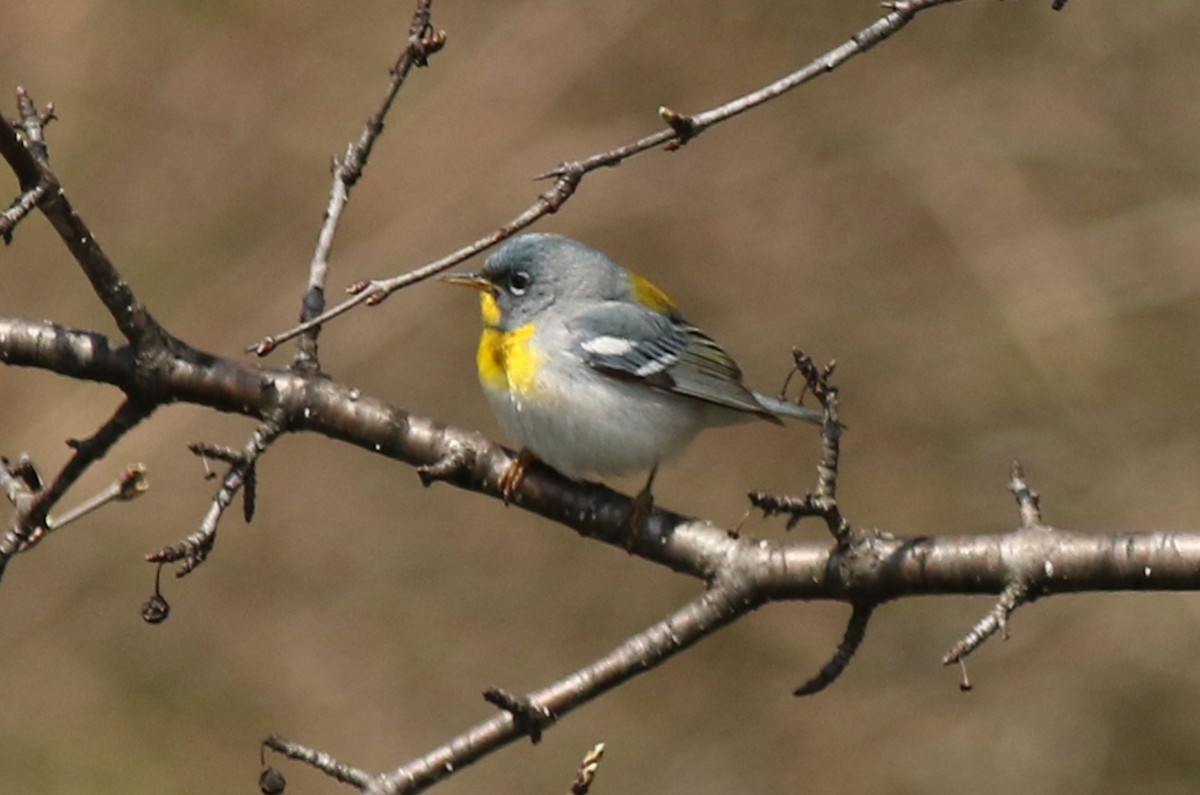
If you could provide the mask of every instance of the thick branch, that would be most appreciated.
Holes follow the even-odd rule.
[[[1052,530],[995,535],[872,537],[838,550],[818,541],[781,543],[729,537],[723,529],[661,509],[653,510],[632,551],[648,560],[709,581],[735,556],[763,572],[759,585],[771,599],[832,599],[853,602],[877,602],[912,594],[999,593],[1012,581],[1020,578],[1041,594],[1101,590],[1200,589],[1200,532],[1082,533]],[[140,387],[186,402],[258,418],[283,416],[287,429],[313,431],[418,467],[457,458],[463,466],[444,478],[456,486],[501,498],[500,478],[514,458],[510,452],[479,435],[404,411],[328,379],[257,367],[188,349],[154,371],[140,373],[128,348],[113,348],[103,335],[66,329],[49,323],[0,318],[0,362],[33,366],[134,391]],[[621,548],[627,545],[630,499],[601,485],[568,480],[546,467],[532,466],[513,497],[513,504],[563,524],[584,535]]]

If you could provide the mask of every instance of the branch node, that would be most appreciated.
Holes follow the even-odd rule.
[[[452,480],[457,476],[471,469],[474,464],[474,455],[472,451],[453,441],[444,456],[436,462],[417,467],[417,473],[423,487],[429,487],[435,482]]]
[[[528,698],[519,698],[499,688],[492,687],[483,692],[483,699],[510,714],[517,731],[530,737],[532,744],[538,744],[542,737],[543,730],[554,722],[555,716],[549,709],[535,704]]]
[[[663,121],[671,128],[676,136],[664,146],[667,151],[676,151],[691,140],[697,134],[698,130],[694,117],[681,114],[664,105],[659,107],[658,112]]]
[[[559,168],[554,185],[539,196],[538,202],[545,210],[546,214],[554,214],[576,190],[585,172],[581,164],[577,163],[565,163]]]
[[[13,485],[15,489],[7,492],[9,499],[16,505],[18,492],[22,495],[31,495],[42,490],[44,482],[36,465],[27,453],[21,453],[15,465],[9,463],[7,458],[0,457],[0,463],[14,480]]]

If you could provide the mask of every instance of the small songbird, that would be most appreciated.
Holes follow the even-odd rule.
[[[583,243],[555,234],[526,234],[508,240],[495,251],[478,273],[448,275],[444,281],[480,290],[483,330],[476,357],[480,382],[504,431],[523,453],[501,484],[507,498],[519,483],[531,454],[569,477],[654,472],[658,464],[679,454],[702,429],[756,419],[781,424],[781,415],[821,423],[822,413],[744,387],[739,366],[711,337],[686,321],[674,301],[655,285]]]

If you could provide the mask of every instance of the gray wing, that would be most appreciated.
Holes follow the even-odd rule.
[[[578,353],[586,364],[605,375],[626,380],[640,381],[650,386],[746,412],[777,422],[778,418],[759,403],[752,392],[742,385],[740,369],[728,354],[713,340],[697,328],[679,320],[674,320],[641,306],[619,302],[606,302],[574,316],[569,324]]]

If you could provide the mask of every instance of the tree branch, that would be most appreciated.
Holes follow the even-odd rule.
[[[150,356],[170,348],[174,342],[171,336],[151,315],[113,265],[84,221],[75,211],[48,163],[40,126],[46,119],[33,112],[33,104],[23,89],[18,89],[18,102],[25,130],[24,142],[10,122],[0,119],[0,152],[18,177],[22,187],[36,202],[91,283],[93,289],[113,318],[119,330],[143,355]],[[12,229],[0,227],[0,234],[7,236]]]
[[[1015,577],[1026,577],[1044,593],[1134,589],[1190,590],[1200,586],[1200,533],[1158,531],[1093,534],[1046,528],[1045,532],[952,536],[869,537],[842,550],[822,542],[777,542],[729,537],[725,529],[656,507],[632,550],[643,558],[708,581],[734,556],[765,570],[761,585],[772,599],[833,599],[850,602],[880,601],[915,594],[999,594]],[[468,463],[445,477],[452,485],[501,499],[500,479],[515,455],[478,434],[396,408],[383,401],[330,380],[246,364],[187,348],[155,373],[155,387],[185,402],[261,419],[281,415],[287,430],[315,432],[418,467],[457,457]],[[66,329],[55,324],[0,317],[0,363],[42,368],[73,377],[128,388],[138,379],[138,365],[127,347],[113,347],[103,335]],[[514,505],[556,521],[587,537],[624,549],[630,538],[625,520],[632,500],[599,484],[568,480],[548,467],[533,465],[513,496]]]
[[[414,66],[425,66],[429,56],[441,49],[446,39],[445,32],[433,30],[430,23],[430,8],[432,0],[418,0],[404,48],[390,71],[391,78],[381,105],[368,120],[357,142],[349,144],[342,158],[335,158],[329,199],[313,256],[310,262],[308,288],[302,301],[300,322],[307,325],[301,338],[294,365],[298,369],[318,370],[317,340],[320,330],[320,322],[308,324],[322,314],[325,304],[325,287],[328,270],[328,260],[337,228],[354,186],[362,176],[375,142],[384,130],[384,122],[408,74]]]
[[[547,215],[555,213],[575,194],[585,175],[600,168],[615,166],[646,151],[663,146],[669,151],[674,151],[703,131],[770,101],[815,78],[832,72],[850,59],[892,36],[908,24],[920,11],[965,0],[912,0],[886,4],[891,10],[878,20],[854,34],[850,39],[814,59],[803,67],[759,89],[692,116],[685,116],[665,107],[658,109],[667,127],[627,144],[559,165],[540,175],[538,179],[554,178],[553,185],[537,197],[535,202],[495,230],[443,257],[397,276],[359,281],[347,288],[352,296],[336,306],[285,331],[264,338],[245,349],[261,356],[268,354],[280,344],[323,324],[362,304],[376,306],[394,292],[434,276],[490,248]]]

